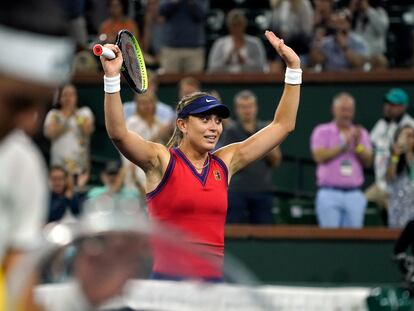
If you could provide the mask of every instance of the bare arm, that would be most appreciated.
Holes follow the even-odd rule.
[[[297,113],[300,95],[300,85],[295,85],[285,84],[284,90],[278,106],[275,113],[273,121],[267,126],[247,139],[239,143],[232,144],[217,151],[217,155],[222,158],[229,168],[230,176],[250,163],[264,156],[274,148],[278,146],[295,127]],[[289,69],[300,69],[300,61],[297,55],[292,49],[285,45],[283,41],[275,36],[273,32],[267,31],[266,36],[267,38],[285,62]]]
[[[105,115],[105,124],[109,136],[116,146],[125,157],[146,171],[151,168],[157,167],[160,168],[160,156],[165,155],[165,158],[169,156],[168,150],[164,146],[144,140],[142,137],[137,134],[130,131],[126,128],[120,93],[116,92],[117,93],[105,93],[105,105],[104,109]],[[116,53],[116,58],[112,60],[108,60],[101,56],[101,60],[106,77],[113,77],[119,75],[122,62],[122,56],[118,47],[114,45],[105,45]]]

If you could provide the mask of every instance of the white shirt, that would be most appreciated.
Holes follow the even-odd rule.
[[[12,132],[0,142],[0,258],[0,262],[2,261],[9,248],[19,250],[26,250],[36,245],[39,238],[41,229],[46,219],[48,194],[46,168],[41,154],[29,138],[21,130],[16,130]]]
[[[371,136],[371,140],[375,148],[374,167],[377,187],[378,186],[381,190],[386,191],[387,189],[387,185],[385,177],[390,155],[390,149],[392,144],[394,140],[394,135],[398,128],[403,126],[408,125],[414,128],[414,119],[410,116],[408,114],[404,114],[399,123],[393,122],[388,122],[383,119],[378,120],[371,131],[370,136]]]
[[[67,118],[63,115],[61,111],[57,109],[53,109],[47,113],[44,125],[45,130],[54,119],[60,124],[65,124],[65,131],[59,136],[51,141],[51,165],[57,165],[62,166],[71,173],[80,173],[89,168],[89,144],[90,136],[83,134],[77,122],[78,118],[90,118],[93,122],[94,118],[92,111],[87,107],[79,108],[74,115]]]

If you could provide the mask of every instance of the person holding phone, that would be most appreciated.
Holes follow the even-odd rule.
[[[386,176],[390,188],[388,216],[388,225],[392,228],[403,228],[409,220],[414,219],[414,128],[408,125],[406,125],[397,130],[394,142],[391,148],[391,157],[388,166]]]

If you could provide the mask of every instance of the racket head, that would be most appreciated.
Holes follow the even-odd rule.
[[[121,71],[124,77],[128,83],[131,88],[136,92],[141,94],[145,92],[148,88],[148,79],[146,67],[144,57],[138,42],[132,33],[124,29],[119,31],[116,40],[116,44],[120,49],[122,53],[123,59],[123,65]]]

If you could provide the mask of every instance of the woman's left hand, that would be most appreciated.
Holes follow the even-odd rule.
[[[288,68],[295,69],[299,69],[300,67],[300,59],[298,55],[289,47],[285,45],[283,39],[281,39],[275,35],[272,31],[266,31],[265,34],[266,37],[286,64]]]

